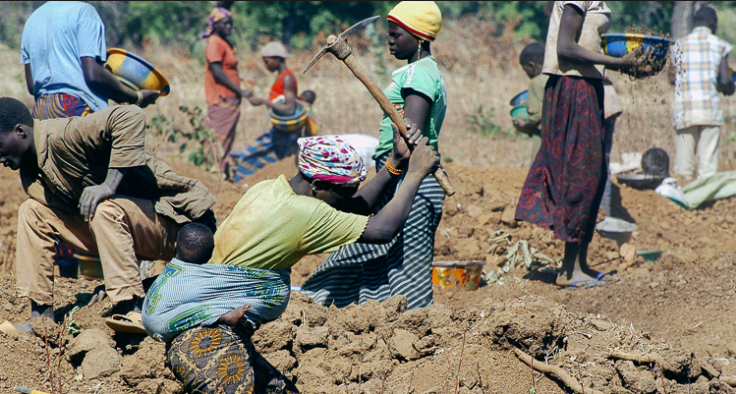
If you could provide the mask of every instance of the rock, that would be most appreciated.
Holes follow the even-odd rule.
[[[542,357],[558,345],[557,341],[562,337],[567,324],[565,318],[567,314],[563,307],[552,303],[543,298],[534,296],[523,296],[507,303],[498,303],[487,309],[494,311],[485,322],[480,323],[478,330],[484,335],[490,336],[493,341],[505,348],[513,346],[521,348],[526,352],[532,354],[536,357]]]
[[[121,367],[122,356],[120,356],[116,350],[108,346],[99,346],[87,352],[81,365],[82,373],[85,379],[93,379],[112,375],[114,373],[119,371]]]
[[[293,342],[293,327],[290,323],[279,320],[263,325],[260,329],[256,330],[252,338],[253,343],[255,348],[259,353],[264,354],[287,348]]]
[[[58,346],[59,334],[61,330],[59,326],[55,323],[53,319],[46,317],[36,318],[32,319],[30,324],[34,334],[42,339],[47,339],[50,345]]]
[[[125,357],[122,361],[120,377],[131,387],[137,387],[139,391],[143,391],[141,385],[150,379],[162,378],[164,377],[173,378],[173,375],[166,366],[166,359],[164,345],[156,343],[152,345],[144,342],[139,347],[137,351],[133,354]]]
[[[727,351],[731,357],[736,357],[736,342],[731,342],[726,346]]]
[[[517,223],[515,219],[515,208],[511,207],[509,207],[505,209],[504,210],[501,217],[501,221],[502,223],[507,225],[511,228],[515,228],[517,227]]]
[[[624,387],[631,391],[649,394],[657,391],[656,383],[654,380],[652,375],[647,371],[638,371],[633,362],[628,360],[619,360],[615,362],[615,367],[618,372]]]
[[[700,365],[695,359],[695,355],[691,352],[680,349],[673,349],[667,351],[661,352],[662,360],[661,366],[665,377],[680,381],[685,380],[694,381],[702,372]]]
[[[416,308],[402,314],[394,326],[395,328],[399,328],[407,330],[418,337],[422,337],[430,333],[433,325],[429,318],[429,312],[427,308]]]
[[[313,329],[305,328],[297,329],[294,344],[303,352],[309,349],[317,347],[326,347],[328,342],[327,338],[328,332],[328,328],[324,327],[317,327]]]
[[[292,379],[293,377],[292,371],[296,365],[297,361],[291,354],[288,350],[280,350],[275,352],[264,355],[263,354],[263,358],[279,371],[281,371],[287,378]]]
[[[71,341],[67,351],[69,358],[73,360],[81,360],[85,354],[99,346],[114,347],[114,341],[109,336],[99,329],[87,329]]]
[[[651,282],[649,285],[649,287],[653,289],[659,286],[659,283],[657,282]]]
[[[700,361],[698,363],[701,369],[708,377],[713,378],[717,378],[720,376],[720,372],[712,365],[707,362],[698,360]]]
[[[404,360],[409,361],[419,358],[420,354],[413,348],[413,344],[420,339],[414,334],[404,329],[394,329],[394,335],[389,340],[389,346],[394,357],[400,358]]]
[[[611,330],[614,326],[611,322],[600,319],[592,319],[590,322],[594,327],[600,331],[606,331]]]
[[[14,306],[11,302],[7,302],[4,307],[6,311],[12,311],[12,310]]]
[[[629,243],[625,243],[621,245],[619,251],[620,255],[623,259],[625,265],[630,266],[636,262],[637,255],[636,253],[637,251],[635,246]]]

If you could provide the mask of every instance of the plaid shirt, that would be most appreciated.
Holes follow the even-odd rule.
[[[706,125],[720,126],[724,120],[720,103],[720,99],[716,86],[720,64],[723,58],[727,56],[732,49],[732,45],[712,34],[709,28],[700,26],[694,29],[692,33],[678,40],[674,46],[671,59],[677,68],[675,87],[675,97],[673,111],[673,125],[676,130],[681,130],[689,127]]]

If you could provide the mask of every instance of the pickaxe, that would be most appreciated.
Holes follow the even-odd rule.
[[[327,45],[318,52],[310,62],[303,72],[305,73],[323,56],[327,53],[332,53],[335,57],[343,62],[350,70],[366,87],[384,111],[398,128],[405,140],[408,140],[408,134],[404,120],[390,101],[362,67],[358,61],[353,55],[351,46],[347,42],[347,35],[379,18],[379,16],[375,16],[359,22],[347,29],[338,36],[330,35],[327,39]],[[433,175],[449,197],[456,192],[442,169],[437,168]],[[410,149],[414,148],[410,144]]]

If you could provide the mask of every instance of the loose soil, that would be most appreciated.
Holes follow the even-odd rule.
[[[627,248],[665,251],[657,262],[620,258],[616,243],[596,235],[590,247],[590,263],[600,271],[617,270],[622,282],[585,289],[558,289],[554,284],[554,264],[512,269],[501,282],[487,284],[475,291],[435,289],[435,303],[428,309],[407,311],[403,296],[341,309],[321,307],[295,292],[284,316],[262,327],[253,338],[256,348],[307,393],[411,393],[488,393],[529,393],[532,385],[537,393],[572,393],[565,383],[533,370],[515,356],[515,349],[535,356],[535,366],[545,363],[561,367],[574,381],[582,381],[586,392],[621,393],[731,393],[730,380],[736,381],[736,319],[732,307],[736,294],[733,272],[736,259],[736,199],[719,201],[696,211],[685,211],[651,191],[641,191],[614,184],[615,215],[633,222],[639,227]],[[443,217],[436,235],[435,260],[484,260],[486,271],[497,270],[510,246],[522,239],[552,259],[559,259],[564,246],[547,230],[513,220],[516,202],[526,176],[525,169],[473,168],[451,163],[445,166],[458,193],[445,201]],[[101,316],[109,307],[108,299],[103,305],[84,306],[72,315],[83,332],[76,339],[68,333],[62,340],[62,363],[51,363],[54,373],[60,368],[64,393],[180,393],[181,387],[164,365],[164,345],[147,338],[112,333]],[[12,271],[18,206],[25,198],[16,173],[4,169],[0,174],[3,189],[0,204],[0,319],[21,325],[31,317],[28,301],[13,297],[14,282]],[[35,336],[11,337],[0,332],[0,393],[10,393],[17,384],[51,393],[45,340]],[[283,174],[291,176],[296,173],[293,157],[270,166],[237,185],[225,184],[212,175],[187,164],[174,162],[179,174],[199,178],[219,197],[214,211],[222,221],[250,185]],[[65,313],[103,282],[58,278],[55,289],[56,314]],[[292,285],[301,285],[326,256],[305,258],[293,268]],[[658,362],[626,361],[611,357],[616,351],[652,355]],[[510,243],[489,253],[493,236],[499,229],[511,233]],[[58,337],[50,333],[49,358],[56,360],[59,352]],[[59,329],[49,325],[49,332]]]

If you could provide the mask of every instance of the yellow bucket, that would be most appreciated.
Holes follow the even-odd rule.
[[[100,259],[98,256],[83,255],[83,254],[76,253],[72,256],[79,261],[78,268],[78,277],[88,279],[104,279],[103,271]]]
[[[433,264],[432,279],[433,285],[436,285],[443,289],[459,287],[469,291],[477,290],[480,284],[482,273],[482,268],[486,261],[435,261]]]

